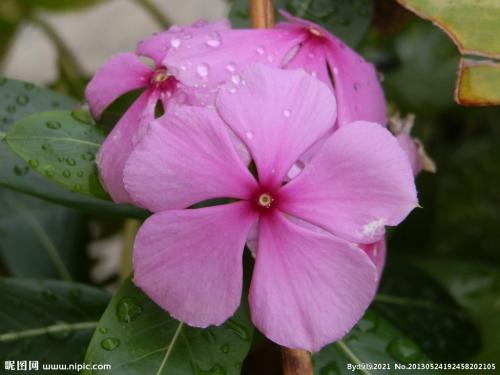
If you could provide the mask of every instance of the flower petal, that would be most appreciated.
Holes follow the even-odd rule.
[[[250,289],[250,304],[252,320],[258,329],[269,338],[279,344],[288,347],[316,351],[325,345],[344,336],[361,317],[374,296],[377,283],[377,273],[375,267],[367,255],[359,248],[331,235],[301,227],[284,218],[282,214],[278,213],[260,218],[259,246]]]
[[[139,231],[135,242],[133,259],[134,269],[134,282],[154,301],[175,318],[193,326],[205,327],[211,324],[219,325],[232,315],[239,305],[242,288],[242,256],[246,237],[251,226],[256,219],[256,215],[246,201],[230,204],[199,209],[177,210],[167,211],[155,214],[146,221]]]
[[[191,86],[196,85],[214,87],[225,82],[232,80],[236,83],[240,80],[239,73],[248,66],[259,62],[272,66],[280,66],[287,53],[302,40],[302,35],[285,30],[272,29],[250,30],[233,30],[214,31],[208,35],[198,35],[186,40],[182,40],[179,47],[171,50],[163,62],[166,67],[182,82]]]
[[[216,101],[216,107],[223,119],[246,144],[256,164],[261,185],[280,184],[288,171],[302,153],[332,127],[335,120],[335,98],[325,84],[307,74],[302,70],[283,70],[270,68],[260,64],[250,68],[241,75],[246,84],[237,88],[227,85],[221,91]]]
[[[209,33],[221,30],[230,29],[231,26],[228,20],[224,20],[213,22],[207,22],[200,20],[187,27],[184,27],[176,25],[171,26],[168,30],[154,35],[139,42],[136,51],[137,54],[151,58],[155,62],[157,66],[161,65],[162,61],[170,50],[178,48],[181,46],[183,41],[197,35],[208,35]]]
[[[123,171],[127,160],[135,145],[141,137],[141,132],[143,132],[147,124],[154,119],[155,108],[158,100],[159,92],[155,90],[147,90],[137,99],[117,123],[105,140],[99,151],[97,158],[101,181],[115,202],[120,203],[131,203],[131,199],[124,187],[123,180]]]
[[[115,100],[126,93],[139,88],[147,86],[149,80],[152,73],[152,70],[140,61],[137,55],[130,53],[121,53],[114,56],[99,69],[87,86],[85,92],[85,97],[95,118],[99,118],[103,111]]]
[[[151,123],[148,132],[132,153],[125,167],[124,178],[126,189],[137,204],[154,212],[178,208],[184,208],[208,199],[219,198],[236,198],[245,199],[250,197],[256,187],[256,181],[239,158],[231,141],[225,125],[215,111],[208,108],[181,106],[175,108],[171,106],[169,112],[157,121]]]
[[[360,246],[367,254],[375,265],[377,269],[378,275],[378,280],[380,281],[385,264],[386,254],[386,241],[384,237],[381,240],[372,244],[364,245]]]
[[[339,126],[360,120],[378,123],[385,126],[387,123],[385,98],[374,66],[366,61],[358,54],[322,27],[314,23],[291,15],[284,11],[280,11],[281,15],[290,22],[279,23],[277,27],[291,30],[301,28],[308,30],[315,30],[315,34],[327,40],[323,45],[323,52],[317,55],[328,61],[333,77],[338,109],[338,122]],[[308,39],[302,48],[311,43],[317,43],[320,39],[312,37]]]
[[[375,69],[373,65],[369,63],[339,40],[330,35],[330,39],[332,39],[331,46],[327,51],[327,59],[333,74],[334,84],[337,99],[338,111],[338,125],[341,126],[357,121],[365,121],[374,122],[386,126],[387,122],[387,108],[383,91]]]
[[[363,122],[356,122],[337,130],[322,148],[319,153],[304,169],[301,174],[283,188],[278,202],[282,210],[319,226],[342,238],[358,243],[374,243],[384,235],[384,225],[398,225],[417,204],[417,196],[412,171],[407,158],[394,136],[378,124]]]

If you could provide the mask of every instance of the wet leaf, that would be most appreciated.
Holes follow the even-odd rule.
[[[2,101],[2,107],[0,107],[0,161],[0,186],[4,187],[85,211],[98,214],[117,215],[143,218],[147,216],[147,212],[128,205],[118,205],[106,200],[98,199],[78,193],[73,192],[51,181],[45,177],[33,171],[28,164],[15,154],[5,142],[1,140],[2,134],[8,131],[14,123],[29,115],[43,111],[74,108],[76,104],[74,100],[58,93],[34,85],[30,83],[0,77],[0,97]]]
[[[85,349],[90,339],[93,330],[109,299],[107,294],[97,289],[78,284],[54,281],[5,278],[0,280],[0,337],[0,361],[15,360],[37,360],[43,363],[73,363],[82,361]]]
[[[89,346],[85,361],[87,363],[108,363],[112,365],[112,371],[92,373],[113,374],[193,374],[234,375],[239,374],[241,365],[250,347],[253,331],[246,305],[237,310],[236,314],[220,327],[212,326],[206,329],[196,329],[183,324],[170,317],[168,313],[160,308],[138,289],[128,279],[113,298],[101,319]]]

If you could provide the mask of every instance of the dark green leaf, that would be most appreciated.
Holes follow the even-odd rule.
[[[397,328],[418,343],[424,352],[433,360],[437,362],[459,362],[471,357],[477,352],[480,341],[480,334],[477,328],[465,312],[443,288],[424,272],[408,263],[398,262],[391,262],[386,268],[373,308],[381,314]]]
[[[85,349],[102,313],[109,299],[108,295],[100,290],[77,284],[63,282],[5,278],[0,280],[0,339],[0,361],[11,360],[37,360],[43,363],[73,363],[82,361]]]
[[[424,267],[438,280],[470,315],[481,331],[482,337],[481,350],[472,360],[479,363],[495,363],[500,357],[500,268],[475,262],[448,260],[446,261],[429,261],[423,262]]]
[[[110,214],[142,218],[147,216],[147,212],[128,205],[118,205],[111,202],[71,192],[37,173],[33,173],[27,163],[14,154],[4,142],[0,141],[0,186],[5,187],[58,203],[93,213]],[[69,109],[74,107],[76,103],[72,99],[52,91],[23,82],[0,77],[0,97],[2,101],[2,107],[0,107],[0,133],[6,132],[16,122],[28,115],[38,112],[57,109]]]
[[[420,348],[418,344],[395,327],[375,310],[371,307],[363,318],[344,339],[329,345],[314,355],[314,373],[318,375],[343,374],[374,374],[405,373],[404,369],[397,371],[396,366],[403,366],[413,363],[427,363],[431,362]],[[355,372],[347,367],[348,365],[375,364],[386,367],[373,368]],[[424,373],[434,373],[431,371],[420,371]]]
[[[239,374],[241,365],[250,347],[253,331],[245,303],[223,326],[198,329],[189,327],[175,320],[155,304],[127,279],[114,297],[100,321],[87,352],[85,363],[111,363],[112,371],[101,372],[106,375],[115,374],[125,375],[162,374],[228,374]]]
[[[83,215],[77,211],[58,206],[23,194],[0,188],[0,238],[0,254],[10,273],[19,277],[41,277],[86,280],[86,264],[85,250],[87,242],[87,221]]]
[[[371,0],[274,0],[275,9],[282,9],[287,11],[296,16],[310,20],[322,26],[344,41],[349,45],[354,46],[360,42],[370,26],[373,13],[373,4]],[[248,1],[244,0],[235,0],[231,9],[230,15],[230,19],[234,27],[249,27],[249,22]]]
[[[52,11],[63,11],[78,10],[89,7],[102,4],[106,2],[106,0],[16,0],[20,3],[27,7],[32,8],[37,8],[44,9]]]
[[[6,136],[6,141],[13,150],[34,169],[45,175],[49,178],[76,192],[104,199],[109,197],[99,182],[95,158],[104,137],[100,129],[93,124],[82,122],[79,117],[73,116],[71,112],[55,111],[39,113],[28,116],[17,122],[10,128]]]

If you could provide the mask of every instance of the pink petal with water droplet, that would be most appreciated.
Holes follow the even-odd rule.
[[[238,88],[234,94],[229,83],[221,91],[216,101],[216,107],[221,116],[246,145],[256,164],[260,183],[264,185],[275,186],[281,183],[289,170],[303,152],[330,129],[335,120],[335,98],[325,84],[300,70],[288,71],[270,68],[259,63],[241,74],[247,84]],[[284,110],[290,111],[289,117],[285,115]]]
[[[381,126],[373,123],[357,122],[341,128],[336,131],[321,149],[317,156],[305,167],[301,174],[284,187],[279,198],[280,209],[297,217],[315,224],[342,238],[358,243],[372,243],[382,238],[385,225],[398,225],[417,204],[417,196],[412,171],[406,156],[393,135]]]

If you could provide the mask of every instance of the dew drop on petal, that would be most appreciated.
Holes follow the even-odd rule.
[[[197,66],[196,71],[199,76],[203,78],[205,78],[208,76],[209,72],[209,68],[207,64],[202,63]]]
[[[233,72],[236,70],[235,64],[231,63],[229,63],[226,67],[227,70],[232,73]]]
[[[177,48],[180,47],[181,43],[182,43],[180,39],[176,38],[172,39],[170,43],[173,48]]]
[[[221,42],[219,34],[216,32],[211,32],[207,38],[206,43],[209,47],[216,48],[220,46],[221,44]]]
[[[285,118],[289,118],[291,114],[290,110],[286,109],[284,110],[283,111],[283,115]]]
[[[254,138],[254,133],[251,131],[247,131],[246,134],[247,139],[251,140],[252,139]]]
[[[261,47],[257,47],[255,51],[259,54],[261,55],[264,54],[265,51],[264,48]]]
[[[238,75],[233,75],[231,78],[231,80],[233,84],[238,85],[241,81],[241,77]]]

